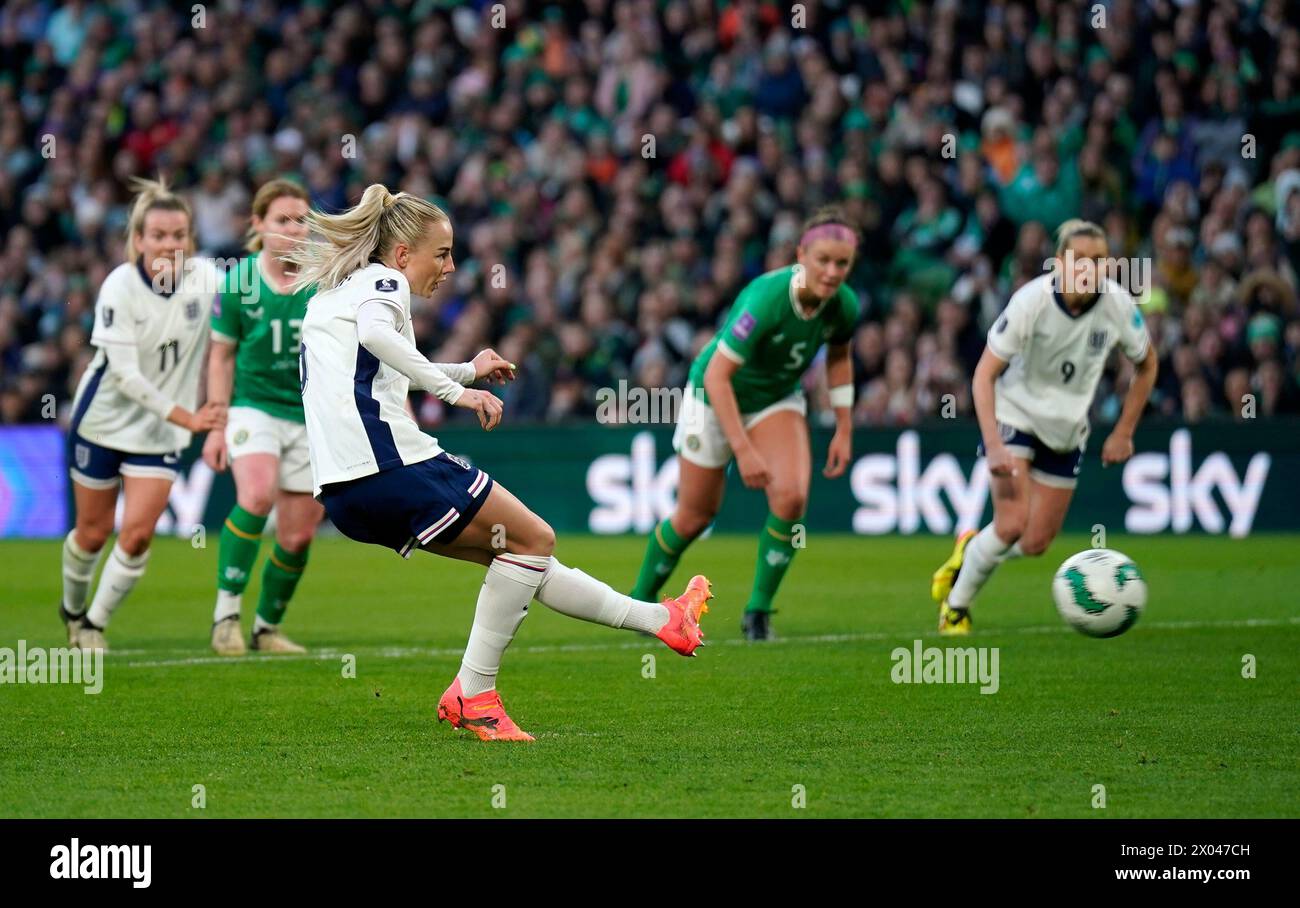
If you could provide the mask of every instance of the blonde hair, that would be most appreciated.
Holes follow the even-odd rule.
[[[1104,230],[1097,224],[1080,218],[1065,220],[1058,228],[1057,237],[1056,256],[1064,255],[1070,241],[1078,236],[1090,237],[1106,241],[1107,236]]]
[[[357,205],[346,211],[333,215],[312,211],[307,214],[308,227],[319,237],[301,241],[284,259],[297,266],[298,274],[292,293],[315,284],[322,293],[339,285],[349,274],[388,252],[399,243],[414,247],[433,223],[450,221],[448,215],[439,207],[419,197],[402,192],[393,194],[382,184],[372,184],[366,189]]]
[[[195,238],[192,231],[193,215],[189,203],[169,188],[161,174],[157,180],[134,177],[130,180],[130,185],[136,196],[131,208],[127,225],[125,251],[126,261],[133,261],[141,254],[135,242],[137,236],[142,235],[147,214],[154,210],[177,211],[184,213],[191,228],[188,251],[193,254],[195,247]]]
[[[277,178],[269,181],[260,187],[254,196],[251,206],[251,214],[258,219],[264,219],[272,203],[279,198],[290,197],[310,203],[310,197],[306,190],[296,182],[283,178]],[[245,248],[250,252],[259,252],[263,247],[262,235],[253,228],[251,219],[246,234]]]

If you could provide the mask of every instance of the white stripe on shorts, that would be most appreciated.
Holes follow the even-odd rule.
[[[418,535],[418,541],[423,544],[428,542],[453,523],[459,518],[460,514],[455,508],[451,508],[439,521],[427,528]]]
[[[479,470],[476,478],[471,484],[468,490],[471,498],[476,498],[486,484],[488,477],[484,471]]]

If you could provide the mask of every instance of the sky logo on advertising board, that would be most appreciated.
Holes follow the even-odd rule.
[[[1186,532],[1196,523],[1207,532],[1244,536],[1251,531],[1272,460],[1267,452],[1254,453],[1242,479],[1225,452],[1213,452],[1193,471],[1191,433],[1184,428],[1171,433],[1169,453],[1145,451],[1125,464],[1121,482],[1129,504],[1125,515],[1126,529],[1133,533]],[[955,454],[943,451],[923,461],[920,433],[910,429],[899,434],[893,453],[875,452],[856,458],[848,478],[855,504],[851,520],[852,531],[864,535],[927,532],[942,535],[980,526],[989,498],[989,477],[981,459],[968,474]],[[588,527],[594,533],[650,532],[656,522],[673,511],[679,472],[675,456],[659,464],[653,434],[640,431],[633,439],[630,454],[612,453],[594,458],[587,471],[587,489],[596,506],[589,512]],[[1227,521],[1214,495],[1217,490],[1227,509]]]
[[[896,532],[912,534],[923,528],[932,533],[945,535],[979,526],[988,496],[988,474],[981,459],[968,478],[955,455],[946,452],[935,455],[923,466],[920,449],[920,434],[910,430],[899,434],[894,454],[878,453],[865,455],[856,460],[850,472],[850,485],[854,498],[861,506],[854,511],[851,527],[856,534],[874,535]],[[951,511],[941,496],[945,496],[952,505]],[[954,526],[953,511],[957,514]]]
[[[1236,539],[1250,534],[1271,465],[1271,456],[1266,452],[1255,452],[1247,465],[1244,478],[1240,478],[1230,459],[1224,452],[1212,452],[1193,473],[1192,438],[1188,429],[1178,429],[1171,434],[1168,454],[1161,452],[1138,453],[1124,466],[1123,483],[1125,495],[1132,504],[1125,516],[1125,528],[1132,533],[1156,533],[1171,529],[1176,533],[1187,533],[1197,522],[1206,533],[1221,534],[1225,528],[1224,516],[1213,494],[1217,489],[1228,512],[1227,532]]]

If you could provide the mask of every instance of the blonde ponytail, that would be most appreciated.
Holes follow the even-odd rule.
[[[129,184],[136,195],[130,211],[126,234],[125,254],[127,261],[133,261],[141,254],[136,244],[136,237],[143,234],[146,216],[150,211],[157,210],[178,211],[184,213],[192,229],[193,217],[190,205],[185,199],[171,190],[162,176],[155,180],[134,177]],[[191,228],[188,252],[192,255],[195,251],[195,237]]]
[[[298,243],[284,259],[297,266],[298,275],[292,292],[314,285],[322,292],[336,287],[352,272],[383,256],[399,243],[414,247],[433,223],[449,221],[447,214],[436,205],[404,192],[393,194],[381,184],[373,184],[366,189],[357,205],[346,211],[333,215],[312,211],[307,216],[307,225],[316,236]]]

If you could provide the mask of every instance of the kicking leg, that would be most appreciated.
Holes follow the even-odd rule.
[[[553,559],[554,534],[550,527],[500,484],[494,482],[487,500],[472,521],[450,545],[425,544],[425,550],[479,563],[487,562],[488,572],[480,592],[473,626],[459,674],[439,702],[439,718],[475,732],[482,740],[533,740],[507,716],[495,687],[502,657],[522,622],[532,597],[570,616],[656,633],[672,647],[674,636],[686,638],[693,627],[695,640],[679,644],[692,650],[699,643],[698,618],[707,597],[707,582],[700,578],[705,590],[692,593],[686,607],[636,602],[583,573],[566,568]]]

